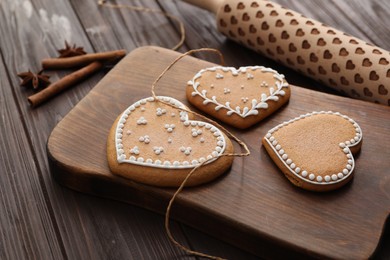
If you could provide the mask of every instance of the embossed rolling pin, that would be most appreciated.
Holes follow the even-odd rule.
[[[264,0],[184,0],[216,14],[218,30],[229,38],[302,73],[352,97],[382,104],[390,105],[390,53],[383,49],[365,42],[314,20],[305,17],[301,14],[283,7],[273,2]]]

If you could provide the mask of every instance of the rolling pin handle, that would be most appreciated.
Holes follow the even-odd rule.
[[[209,11],[215,14],[217,13],[224,0],[183,0],[183,1]]]

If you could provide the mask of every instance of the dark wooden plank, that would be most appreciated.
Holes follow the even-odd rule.
[[[390,186],[387,175],[390,139],[387,133],[390,122],[389,114],[390,108],[361,101],[344,98],[294,87],[292,97],[287,107],[258,126],[245,131],[231,129],[249,145],[252,155],[244,159],[236,159],[229,173],[218,181],[196,188],[188,189],[179,196],[172,215],[188,224],[261,255],[276,254],[288,254],[330,258],[367,258],[373,254],[379,239],[390,208],[389,192]],[[48,149],[55,175],[60,183],[80,191],[130,202],[162,213],[173,191],[139,184],[112,175],[107,167],[105,150],[107,134],[116,116],[133,102],[150,94],[149,87],[155,78],[178,54],[161,48],[149,47],[136,50],[120,63],[54,129],[48,144]],[[291,185],[274,165],[260,143],[260,139],[272,126],[296,116],[315,110],[332,110],[347,114],[358,121],[365,134],[364,145],[358,159],[353,183],[338,191],[321,194],[304,191]],[[187,57],[161,80],[157,92],[177,98],[187,104],[183,88],[188,79],[198,70],[211,64]]]
[[[176,45],[180,39],[180,35],[171,25],[170,21],[163,15],[156,13],[139,12],[124,8],[115,9],[105,6],[98,6],[95,0],[80,1],[70,0],[73,7],[92,44],[96,50],[101,51],[109,49],[123,49],[131,50],[137,47],[148,45],[165,46],[163,47],[170,48]],[[108,1],[107,4],[118,4],[130,6],[141,6],[150,9],[160,10],[159,5],[154,1],[118,1],[114,2]]]
[[[151,215],[132,207],[125,209],[122,214],[134,215],[138,222],[134,224],[121,217],[119,212],[114,218],[106,218],[107,212],[113,211],[117,212],[121,210],[121,206],[91,198],[91,203],[80,198],[78,194],[58,186],[51,177],[46,157],[46,140],[52,129],[85,94],[92,88],[104,73],[97,74],[86,82],[71,90],[67,91],[38,109],[31,110],[26,99],[32,92],[23,90],[16,86],[20,83],[15,74],[28,69],[39,70],[41,58],[56,56],[56,49],[63,46],[64,39],[85,46],[86,50],[90,52],[94,49],[85,34],[84,29],[79,23],[78,17],[73,11],[71,5],[65,1],[54,3],[43,0],[41,1],[1,1],[0,6],[0,30],[1,34],[0,45],[3,52],[6,69],[10,76],[11,87],[15,89],[15,97],[20,109],[21,116],[28,131],[27,139],[30,143],[36,158],[33,162],[42,174],[38,189],[42,189],[48,207],[53,207],[52,221],[58,224],[58,243],[62,243],[65,251],[65,257],[71,259],[106,259],[111,257],[112,247],[117,253],[113,259],[133,258],[133,256],[142,256],[145,251],[152,257],[156,255],[160,258],[173,258],[182,256],[182,252],[169,243],[158,246],[161,241],[165,244],[166,240],[151,241],[148,233],[143,231],[145,226],[151,226]],[[67,72],[56,73],[52,71],[53,82]],[[176,229],[176,233],[181,242],[186,244],[185,238],[180,234],[180,229]],[[115,246],[110,239],[110,235],[117,237]],[[164,235],[163,229],[155,229],[158,235]],[[133,230],[138,236],[127,236]],[[163,220],[159,215],[160,223],[162,228]],[[119,35],[126,34],[118,30]],[[111,45],[106,49],[112,49]]]
[[[26,26],[27,30],[22,30],[17,33],[15,32],[11,33],[11,29],[15,28],[13,23],[16,22],[21,28],[31,21],[31,19],[23,19],[21,15],[29,16],[29,1],[14,1],[7,3],[3,1],[0,5],[0,12],[6,11],[0,16],[8,21],[0,23],[0,27],[2,31],[2,35],[8,36],[13,35],[8,42],[0,39],[0,47],[7,52],[6,59],[13,64],[14,54],[12,51],[9,55],[8,51],[12,49],[24,46],[23,48],[28,47],[32,45],[34,51],[38,52],[38,58],[25,50],[20,54],[23,58],[17,58],[17,54],[15,59],[19,65],[22,64],[26,65],[27,61],[38,69],[39,64],[38,61],[41,57],[46,57],[55,54],[55,49],[63,44],[64,35],[58,35],[58,32],[47,27],[40,30],[39,29],[35,35],[33,30],[29,30],[36,25]],[[83,20],[82,16],[80,19],[83,26],[87,31],[89,37],[92,41],[94,46],[89,45],[87,40],[82,36],[73,34],[72,39],[78,43],[86,46],[89,51],[95,48],[98,50],[104,50],[114,48],[121,48],[134,45],[131,40],[132,36],[128,36],[130,32],[123,33],[122,29],[115,32],[117,33],[107,34],[106,32],[111,30],[110,26],[107,26],[108,22],[99,23],[98,29],[94,27],[92,22],[89,23],[90,27],[84,25],[88,22],[88,18],[91,22],[97,14],[93,1],[90,1],[86,4],[88,8],[92,8],[90,13],[86,12],[86,14],[93,14]],[[53,128],[57,121],[61,119],[73,105],[77,103],[81,97],[85,95],[97,80],[92,80],[92,84],[84,84],[76,89],[69,91],[50,103],[55,103],[49,108],[45,108],[53,113],[47,113],[39,117],[35,116],[44,124],[47,120],[50,124],[49,129]],[[385,33],[387,28],[382,26],[377,27],[377,23],[384,21],[383,24],[386,25],[386,18],[390,17],[385,12],[389,9],[383,8],[384,11],[377,12],[381,18],[380,21],[372,18],[371,12],[369,7],[370,15],[367,15],[366,11],[366,5],[367,1],[354,1],[346,10],[350,10],[348,8],[354,8],[354,12],[346,12],[352,15],[355,13],[359,14],[361,19],[356,19],[355,22],[359,22],[360,26],[364,24],[368,16],[373,29],[380,30]],[[228,53],[238,53],[234,56],[230,55],[229,64],[239,63],[248,64],[251,62],[251,56],[258,56],[233,43],[222,41],[222,48],[229,48]],[[73,196],[73,192],[61,191],[59,193],[65,192],[62,199],[68,201],[64,203],[69,205],[64,207],[66,209],[61,209],[63,202],[58,202],[57,210],[60,212],[72,211],[74,205],[78,205],[82,208],[82,202],[75,203],[70,201],[74,200],[78,201],[79,195]],[[79,236],[77,230],[82,224],[76,225],[74,229],[70,230],[66,225],[69,221],[69,216],[73,217],[73,215],[68,212],[66,216],[62,217],[58,217],[62,224],[62,228],[66,233],[62,232],[67,240],[71,240],[75,237]],[[38,14],[38,26],[45,18],[45,10],[47,10],[52,3],[48,4],[45,2],[34,2],[33,13],[31,16]],[[59,10],[63,11],[62,8],[55,9],[58,10],[55,15],[50,11],[46,13],[49,20],[57,21],[63,18],[60,14]],[[292,81],[294,83],[298,85],[315,85],[318,83],[311,83],[298,75],[296,75],[296,80]],[[207,44],[202,43],[193,45],[194,48],[202,47],[215,44],[220,44],[215,39],[210,38]],[[149,39],[142,40],[142,43],[150,42],[153,43],[154,41],[158,44],[160,42],[170,44],[170,41],[164,42],[160,39],[153,39],[155,35],[148,35]],[[150,23],[153,28],[154,21],[152,20],[147,23],[142,24],[143,17],[130,18],[127,25],[131,27],[133,20],[136,20],[143,25]],[[313,8],[312,12],[317,12],[319,14],[317,19],[321,20],[322,15],[326,19],[327,13],[323,14],[320,8]],[[43,154],[45,150],[43,146],[44,141],[45,137],[39,139],[40,141],[33,143],[38,144],[42,142],[38,149]],[[198,39],[202,39],[208,36],[207,30],[203,30],[201,34],[198,35]],[[186,11],[183,7],[180,11],[190,15],[194,9],[186,7]],[[343,23],[342,19],[346,14],[334,15],[336,21],[341,20],[341,26]],[[385,0],[377,0],[369,2],[373,6],[375,6],[377,2],[386,4]],[[388,36],[385,34],[380,33],[375,35],[378,39],[383,39]],[[173,34],[169,28],[169,36],[167,38],[178,38],[178,34]],[[87,213],[84,212],[79,214],[86,217],[82,220],[89,223]],[[297,4],[297,1],[288,1],[287,6],[293,8],[292,4]],[[40,47],[41,35],[44,41],[45,48]],[[77,17],[71,16],[72,23],[77,23]],[[308,5],[305,1],[304,0],[300,6],[301,9]],[[138,34],[139,26],[136,31],[132,30],[131,35]],[[330,6],[335,3],[324,2],[324,5]],[[113,20],[120,21],[113,12],[109,12],[115,16]],[[100,200],[97,199],[95,207],[99,207]],[[75,251],[83,249],[75,247],[70,249]],[[204,23],[205,28],[210,28],[208,24],[208,21]],[[24,97],[19,100],[24,106]],[[77,244],[78,242],[83,243],[83,241],[76,241],[70,246]],[[54,183],[50,183],[50,185],[54,185],[55,189],[59,189]],[[346,2],[349,3],[348,1],[339,1],[341,5]],[[48,49],[49,54],[41,54]],[[77,253],[71,253],[70,256],[77,256]],[[127,12],[123,11],[123,15],[128,16]],[[203,19],[203,16],[199,16],[198,21]],[[77,11],[78,6],[72,3]],[[13,11],[14,13],[14,18],[10,18]],[[84,257],[91,257],[91,255],[85,254]],[[195,36],[190,42],[196,41]],[[378,41],[373,41],[383,47]],[[191,23],[187,23],[187,27],[192,25]],[[289,78],[292,78],[286,72],[282,72],[288,75]],[[237,48],[239,51],[240,49],[245,50],[236,52]],[[276,67],[277,64],[268,66]],[[142,33],[137,37],[143,37]],[[47,172],[47,166],[45,166],[45,172]],[[6,3],[8,8],[3,7]],[[94,235],[88,236],[93,239]],[[60,7],[67,6],[66,3]],[[28,113],[23,115],[29,117]],[[243,55],[245,58],[240,61]],[[81,5],[87,1],[82,1]],[[200,30],[203,25],[201,22]],[[120,250],[119,246],[115,249]],[[386,39],[385,44],[389,42]],[[68,11],[63,13],[69,14]],[[3,34],[4,30],[7,34]],[[31,42],[27,41],[31,38]],[[52,121],[48,119],[52,117]],[[318,4],[319,1],[314,1]],[[76,26],[78,31],[79,26]],[[16,84],[16,79],[13,83]],[[336,4],[340,4],[337,1]],[[144,27],[143,30],[147,30]],[[165,30],[161,30],[162,33]],[[116,42],[122,42],[119,44]],[[15,50],[16,53],[19,50]],[[192,34],[196,36],[197,34]]]
[[[61,241],[57,239],[56,224],[53,220],[52,210],[46,202],[45,191],[41,189],[40,182],[41,174],[35,164],[35,158],[30,146],[25,127],[20,117],[19,111],[14,98],[2,60],[2,56],[0,52],[0,157],[0,248],[0,259],[25,259],[29,258],[42,259],[62,259],[64,255]]]
[[[209,237],[211,236],[190,227],[186,226],[185,225],[184,230],[185,234],[189,239],[191,245],[193,249],[203,253],[207,253],[224,258],[232,260],[237,259],[237,260],[242,259],[250,260],[261,259],[260,257],[241,250],[216,238],[219,235],[214,235],[214,237]]]

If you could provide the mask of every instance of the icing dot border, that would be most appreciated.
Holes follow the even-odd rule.
[[[154,97],[149,97],[140,100],[129,106],[121,115],[116,126],[115,133],[115,144],[118,163],[126,163],[144,166],[167,169],[188,169],[196,167],[201,162],[203,162],[207,157],[209,160],[205,165],[215,161],[223,154],[226,148],[226,140],[221,131],[213,125],[206,122],[191,120],[188,119],[188,113],[184,111],[180,111],[180,118],[179,122],[185,125],[204,127],[204,131],[210,131],[215,139],[217,144],[214,150],[209,155],[196,159],[192,159],[191,164],[187,161],[179,162],[176,160],[162,162],[159,160],[151,161],[150,158],[146,158],[131,156],[127,159],[124,151],[122,142],[123,134],[123,129],[127,119],[132,112],[139,108],[144,104],[155,101]],[[157,98],[166,102],[168,102],[178,108],[186,108],[184,104],[173,98],[165,96],[158,96]]]
[[[285,94],[283,88],[288,88],[289,84],[285,80],[284,74],[280,74],[275,70],[262,66],[251,66],[241,67],[237,69],[233,67],[214,66],[212,67],[200,70],[193,78],[192,80],[188,81],[188,85],[193,87],[192,97],[198,95],[204,99],[203,104],[205,105],[211,103],[215,105],[215,110],[217,111],[223,108],[227,110],[226,114],[229,116],[233,114],[236,114],[241,117],[244,118],[251,115],[258,115],[260,109],[267,109],[269,100],[277,101],[279,100],[278,96],[284,96]],[[206,72],[214,72],[219,69],[225,72],[230,71],[234,76],[240,73],[246,73],[248,69],[253,71],[257,70],[261,70],[261,72],[266,72],[273,73],[276,80],[276,86],[270,86],[270,95],[268,96],[264,93],[257,99],[252,100],[251,108],[246,107],[242,108],[238,105],[236,108],[232,108],[229,102],[223,104],[219,103],[216,97],[214,95],[211,99],[206,96],[207,92],[205,89],[201,93],[198,89],[200,83],[195,81],[201,77]],[[273,88],[276,87],[276,90]]]
[[[317,185],[330,185],[335,184],[341,182],[349,177],[353,171],[355,167],[355,163],[354,158],[349,148],[356,146],[361,142],[362,138],[362,131],[359,125],[352,119],[347,116],[342,114],[338,112],[326,111],[315,112],[317,111],[309,113],[297,117],[288,121],[282,123],[269,130],[265,136],[265,139],[276,155],[288,170],[295,176],[306,182]],[[287,156],[283,157],[276,148],[276,143],[278,143],[274,136],[272,134],[281,128],[296,121],[304,119],[311,116],[317,115],[322,114],[336,115],[341,117],[351,123],[355,130],[355,137],[350,140],[347,140],[339,144],[339,147],[345,154],[347,158],[347,163],[344,169],[339,172],[335,172],[330,174],[323,177],[312,172],[309,172],[301,167],[298,173],[296,171],[296,166],[292,159],[288,158]],[[293,168],[290,166],[294,164]],[[280,148],[282,149],[280,145],[278,144]],[[354,140],[354,142],[350,141]]]

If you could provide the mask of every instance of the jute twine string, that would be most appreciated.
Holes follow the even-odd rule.
[[[236,157],[240,157],[249,156],[250,152],[246,144],[233,134],[229,131],[216,122],[200,114],[190,110],[186,108],[181,108],[174,105],[168,102],[162,100],[158,98],[155,92],[156,85],[163,76],[180,60],[186,56],[199,52],[211,52],[215,53],[219,55],[221,61],[221,65],[224,65],[224,60],[223,56],[221,52],[215,49],[209,48],[203,48],[191,50],[179,56],[169,65],[165,69],[156,79],[153,83],[151,89],[152,95],[155,101],[160,102],[170,107],[193,114],[210,123],[216,126],[220,129],[230,138],[237,142],[246,152],[240,153],[224,153],[219,155],[218,158],[225,156]],[[166,210],[165,219],[165,228],[168,236],[171,242],[186,252],[190,254],[211,259],[224,259],[219,257],[218,257],[191,250],[178,242],[173,236],[170,229],[170,214],[172,206],[176,198],[183,189],[191,176],[195,173],[197,169],[208,163],[208,162],[214,158],[211,158],[199,164],[191,170],[183,181],[170,200]]]
[[[153,13],[160,14],[164,16],[173,20],[178,23],[180,30],[180,39],[178,43],[173,47],[170,49],[175,50],[176,50],[180,48],[183,44],[185,40],[185,29],[184,24],[180,19],[180,18],[176,16],[158,9],[154,9],[141,6],[137,6],[120,4],[115,4],[109,3],[108,4],[106,0],[99,0],[97,5],[114,9],[127,9],[132,11],[148,13]]]
[[[240,157],[249,156],[250,152],[246,144],[226,129],[216,122],[200,114],[185,108],[180,108],[168,102],[163,101],[156,96],[155,91],[156,85],[165,74],[181,59],[194,53],[201,52],[212,52],[218,54],[222,65],[224,65],[224,58],[221,52],[216,49],[208,48],[203,48],[199,49],[191,50],[179,56],[169,65],[163,71],[152,84],[151,89],[152,95],[155,101],[163,103],[168,106],[172,107],[176,109],[190,113],[195,115],[203,120],[208,122],[216,126],[224,132],[227,136],[235,141],[246,151],[242,153],[225,153],[218,155],[218,158],[223,156]],[[170,215],[172,206],[175,200],[185,186],[190,177],[195,173],[197,169],[208,163],[212,158],[205,161],[199,164],[191,170],[183,181],[170,200],[166,210],[165,219],[165,230],[171,242],[178,247],[187,253],[190,254],[201,257],[218,260],[222,260],[223,258],[191,250],[178,242],[173,236],[170,227]],[[173,47],[170,49],[177,50],[182,46],[185,40],[185,28],[183,22],[176,16],[160,10],[137,6],[107,3],[106,0],[99,0],[97,5],[115,9],[127,9],[133,11],[149,13],[158,13],[175,21],[179,24],[180,30],[180,41]]]

